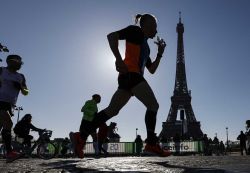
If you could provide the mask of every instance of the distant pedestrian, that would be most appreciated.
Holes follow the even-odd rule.
[[[219,140],[216,135],[213,140],[213,153],[216,153],[214,154],[219,155]]]
[[[219,139],[215,136],[213,140],[213,142],[215,145],[219,145]]]
[[[136,151],[136,155],[139,156],[141,155],[143,146],[143,140],[142,140],[140,135],[137,135],[136,140],[135,138]]]
[[[244,152],[244,149],[247,156],[246,142],[247,138],[245,134],[244,135],[243,131],[241,131],[239,137],[238,135],[237,140],[240,140],[240,145],[241,155],[243,155],[243,150]]]
[[[225,155],[225,146],[223,142],[224,141],[220,141],[219,146],[219,152],[221,155]]]
[[[13,160],[17,159],[20,155],[20,153],[13,151],[11,145],[11,132],[13,124],[11,117],[13,116],[13,112],[12,111],[17,101],[18,96],[20,92],[20,90],[23,95],[28,95],[29,90],[28,89],[26,85],[26,81],[24,75],[18,72],[21,68],[22,64],[23,64],[22,59],[19,55],[8,55],[7,60],[6,58],[7,67],[0,67],[0,130],[2,130],[1,135],[2,133],[2,138],[6,148],[7,153],[6,154],[6,158],[7,162],[13,161]]]
[[[175,155],[180,155],[181,153],[180,149],[181,150],[180,146],[181,138],[181,137],[179,133],[176,133],[174,137],[173,138],[174,145],[175,151]]]
[[[173,138],[173,142],[176,143],[180,143],[181,139],[179,132],[178,134],[177,132]]]
[[[213,153],[213,147],[214,149],[213,145],[214,147],[213,141],[209,136],[208,141],[208,154],[210,157]]]
[[[108,127],[108,137],[111,143],[112,142],[120,142],[120,135],[116,132],[118,131],[117,124],[116,122],[110,122],[110,125]]]
[[[207,135],[208,134],[204,134],[202,140],[203,140],[204,148],[204,155],[207,156],[209,155],[209,141]]]
[[[65,137],[62,142],[62,146],[61,153],[62,157],[65,157],[66,156],[68,151],[69,151],[70,147],[70,141],[68,137]]]

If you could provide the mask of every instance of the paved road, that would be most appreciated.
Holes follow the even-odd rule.
[[[250,173],[250,156],[171,156],[166,158],[156,157],[118,157],[100,158],[98,159],[94,158],[74,159],[76,158],[43,160],[39,159],[21,159],[16,161],[12,163],[5,163],[5,159],[0,159],[0,173],[63,173],[102,172],[127,172],[140,173],[144,172],[167,173],[237,173]]]

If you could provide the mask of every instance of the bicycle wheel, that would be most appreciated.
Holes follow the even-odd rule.
[[[40,158],[45,159],[50,159],[54,157],[55,157],[56,153],[56,147],[53,143],[49,142],[44,142],[40,144],[39,143],[37,150],[37,154]]]

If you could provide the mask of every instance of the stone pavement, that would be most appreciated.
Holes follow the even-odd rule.
[[[144,172],[167,173],[250,173],[250,156],[171,156],[166,158],[158,157],[121,157],[95,158],[90,157],[82,159],[77,159],[73,158],[63,159],[58,158],[49,160],[35,159],[34,158],[17,160],[11,163],[5,163],[5,159],[0,159],[0,173],[73,173],[94,172],[92,173],[101,172],[127,172],[140,173]]]

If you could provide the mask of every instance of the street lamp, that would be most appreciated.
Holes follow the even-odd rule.
[[[227,150],[228,148],[228,127],[226,127],[226,134],[227,138],[226,140],[227,146]]]
[[[20,111],[24,110],[23,109],[21,106],[17,107],[16,105],[15,110],[19,111],[18,112],[17,123],[19,120]]]
[[[136,128],[136,136],[137,138],[137,134],[138,128]]]

